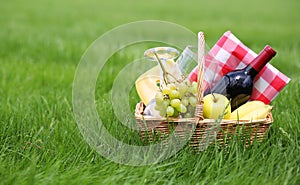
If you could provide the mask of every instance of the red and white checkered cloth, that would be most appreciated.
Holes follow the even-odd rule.
[[[208,53],[205,57],[204,89],[207,89],[209,85],[213,86],[215,82],[219,80],[223,76],[230,71],[237,69],[241,69],[251,62],[251,61],[258,55],[246,46],[236,37],[229,31],[227,31],[222,36]],[[259,73],[256,77],[254,81],[254,86],[252,94],[249,100],[258,100],[262,101],[267,104],[271,102],[285,86],[290,80],[290,79],[270,64],[267,64]],[[196,67],[189,75],[189,79],[192,81],[197,81],[197,76],[198,72]]]

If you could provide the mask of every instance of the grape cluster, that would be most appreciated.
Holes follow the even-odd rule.
[[[156,93],[155,98],[156,103],[155,110],[159,111],[160,116],[175,117],[179,117],[188,118],[193,117],[193,116],[197,102],[197,82],[195,82],[191,83],[188,79],[184,79],[186,80],[173,82],[166,85],[162,85],[160,86],[160,90]]]

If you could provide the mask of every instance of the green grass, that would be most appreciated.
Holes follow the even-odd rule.
[[[105,2],[77,0],[53,1],[26,1],[15,0],[1,2],[0,11],[0,177],[0,184],[172,184],[300,184],[300,81],[299,73],[300,69],[300,16],[298,12],[300,1],[296,0],[236,1],[194,1],[190,0],[177,2],[173,1],[118,1],[114,0]],[[72,84],[76,68],[84,51],[94,40],[107,31],[121,24],[144,19],[154,19],[170,21],[184,26],[196,33],[201,30],[205,31],[208,43],[211,47],[226,30],[230,30],[252,49],[257,52],[261,50],[265,44],[270,44],[278,51],[278,55],[272,60],[272,64],[290,77],[292,81],[274,101],[274,122],[269,132],[269,137],[262,143],[246,148],[237,143],[228,149],[217,150],[213,147],[199,154],[193,153],[186,149],[169,159],[158,164],[139,167],[133,167],[114,163],[97,154],[83,139],[73,116],[72,107]],[[97,86],[96,96],[97,109],[106,116],[101,118],[111,125],[111,132],[116,135],[125,133],[116,126],[117,122],[108,99],[114,77],[125,64],[119,62],[142,53],[147,44],[132,53],[121,52],[113,56],[104,71],[108,78],[98,80],[103,86]],[[138,100],[136,93],[132,93],[131,101],[132,109]]]

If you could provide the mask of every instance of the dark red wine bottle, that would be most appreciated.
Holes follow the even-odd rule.
[[[271,47],[267,45],[258,55],[252,62],[242,69],[232,71],[223,76],[215,85],[212,89],[207,90],[204,95],[211,93],[217,93],[225,95],[231,101],[231,105],[232,111],[238,107],[248,101],[252,92],[253,88],[253,82],[255,77],[270,60],[276,55],[276,51],[274,51]]]

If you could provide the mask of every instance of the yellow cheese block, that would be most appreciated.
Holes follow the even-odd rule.
[[[136,80],[135,84],[137,92],[142,102],[146,105],[154,98],[157,91],[159,90],[156,84],[157,80],[160,80],[160,70],[159,66],[155,66],[143,74]]]

